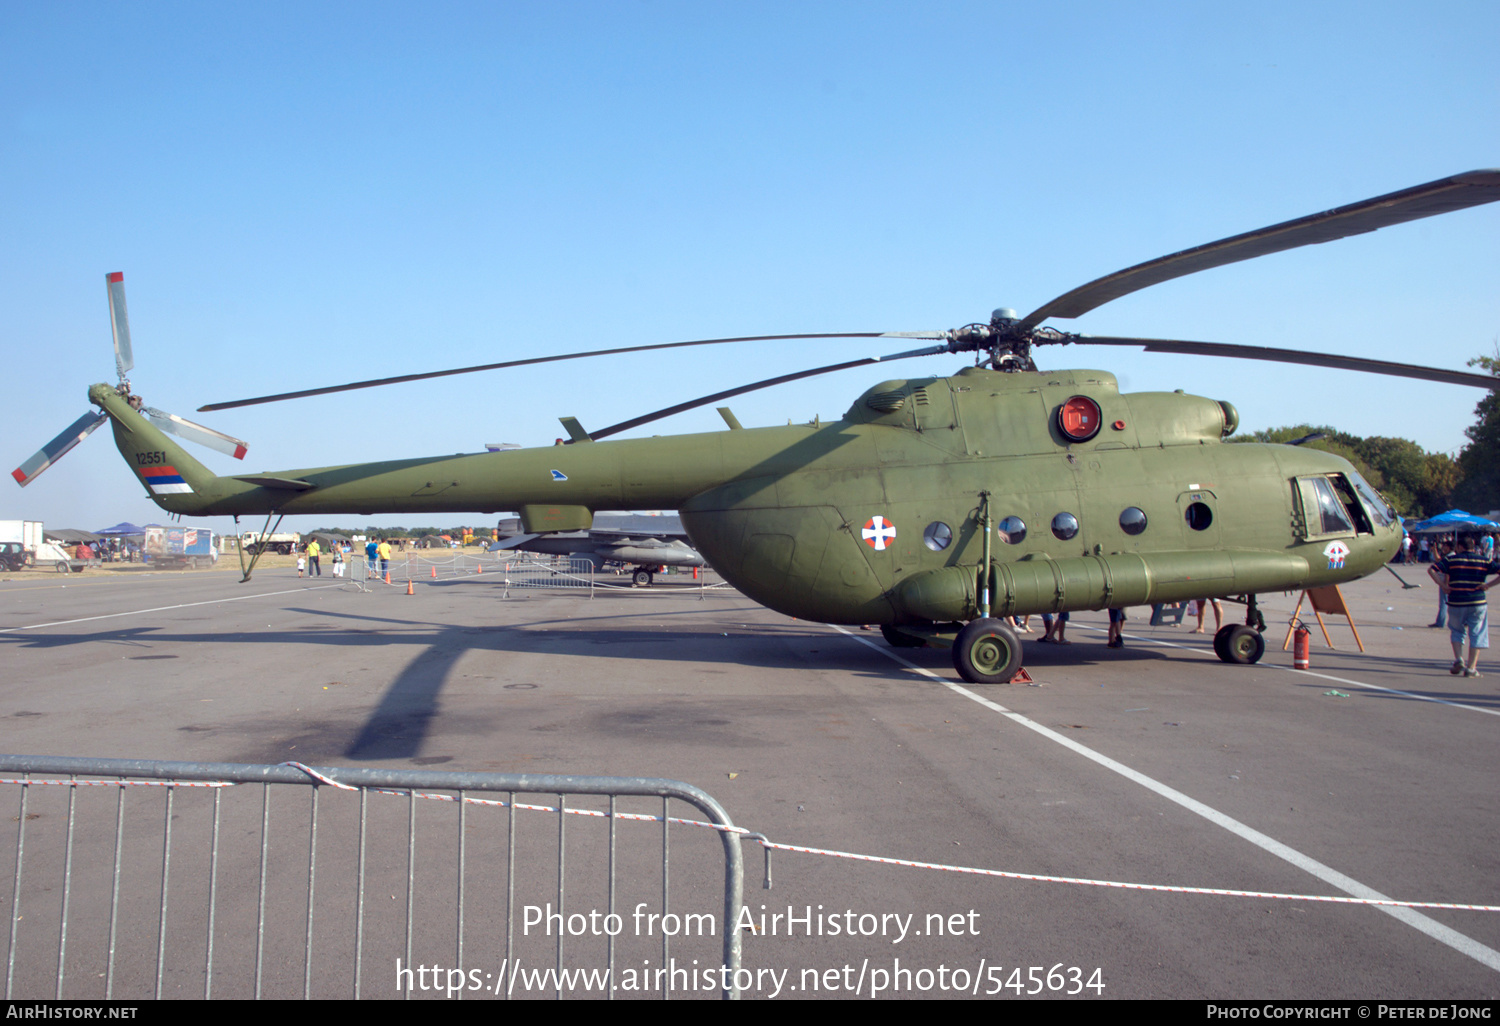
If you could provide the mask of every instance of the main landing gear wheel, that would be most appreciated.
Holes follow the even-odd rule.
[[[653,578],[651,571],[644,569],[636,569],[633,575],[633,585],[639,587],[648,587],[652,584]]]
[[[1221,629],[1215,634],[1214,643],[1215,652],[1221,660],[1227,663],[1244,664],[1253,664],[1259,661],[1264,654],[1265,644],[1263,635],[1253,628],[1246,625],[1231,625]]]
[[[959,633],[953,647],[953,658],[955,667],[962,678],[972,684],[1008,683],[1022,666],[1022,644],[1012,629],[1002,621],[994,618],[981,618],[968,623]]]

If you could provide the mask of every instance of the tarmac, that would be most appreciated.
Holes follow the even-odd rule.
[[[1029,685],[962,686],[945,651],[889,648],[878,632],[795,621],[737,595],[670,575],[649,589],[507,592],[498,574],[415,575],[361,589],[333,579],[268,567],[242,585],[236,571],[0,575],[0,713],[10,754],[675,778],[715,796],[738,824],[781,844],[1010,875],[997,876],[783,851],[772,855],[773,888],[763,889],[763,852],[747,840],[745,897],[757,929],[744,931],[745,997],[866,997],[965,997],[1027,997],[1249,999],[1494,998],[1500,991],[1500,913],[1299,900],[1311,896],[1498,906],[1500,664],[1483,653],[1480,678],[1450,677],[1448,632],[1429,628],[1437,597],[1421,566],[1394,568],[1421,589],[1406,590],[1387,572],[1344,587],[1365,652],[1343,619],[1329,618],[1330,650],[1312,618],[1312,669],[1298,672],[1281,644],[1296,595],[1262,596],[1268,651],[1257,666],[1223,665],[1191,625],[1150,628],[1148,609],[1129,609],[1123,649],[1105,648],[1105,613],[1074,613],[1067,646],[1028,644]],[[685,896],[714,890],[718,841],[679,840],[673,833],[672,877]],[[370,972],[366,996],[397,996],[385,966]],[[15,995],[51,997],[43,966]],[[475,939],[466,957],[476,965],[498,954]],[[712,965],[712,945],[676,949]],[[542,885],[516,902],[558,900]],[[577,912],[596,899],[571,891]]]

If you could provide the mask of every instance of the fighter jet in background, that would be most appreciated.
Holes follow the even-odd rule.
[[[496,552],[510,549],[568,556],[591,561],[597,570],[607,563],[624,564],[628,569],[636,586],[650,586],[655,572],[667,566],[704,567],[706,561],[689,543],[679,517],[674,515],[601,514],[594,518],[592,527],[586,530],[526,533],[519,518],[502,519],[497,526],[500,540],[490,546],[489,551]]]

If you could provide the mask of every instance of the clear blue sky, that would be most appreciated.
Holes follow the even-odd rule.
[[[602,3],[9,3],[0,8],[0,342],[8,382],[0,423],[9,470],[87,409],[86,386],[114,379],[103,274],[125,272],[137,362],[132,381],[148,402],[249,440],[245,464],[208,452],[205,461],[220,474],[473,450],[488,442],[551,443],[565,414],[593,427],[770,374],[906,347],[851,341],[732,347],[495,373],[216,414],[193,414],[201,403],[376,376],[591,348],[734,334],[959,327],[1004,304],[1027,311],[1090,278],[1188,246],[1474,168],[1500,166],[1500,3],[1453,3],[720,3],[619,0]],[[1309,348],[1457,368],[1500,338],[1500,204],[1224,268],[1155,287],[1058,326],[1071,330]],[[1236,403],[1246,430],[1312,420],[1456,453],[1480,395],[1468,389],[1321,370],[1102,349],[1043,350],[1043,365],[1111,368],[1126,390],[1183,389]],[[3,484],[0,516],[84,528],[161,519],[102,431],[25,490]],[[861,390],[889,375],[945,374],[966,362],[954,356],[826,377],[731,402],[746,426],[838,416]],[[710,408],[641,429],[642,434],[721,429]]]

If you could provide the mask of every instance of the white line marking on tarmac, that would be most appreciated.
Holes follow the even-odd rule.
[[[1152,791],[1348,894],[1363,898],[1388,901],[1392,899],[1357,881],[1191,797],[981,696],[837,625],[831,625],[837,631],[902,665],[987,708]],[[1500,952],[1409,908],[1384,906],[1374,906],[1409,926],[1495,970],[1500,971]]]
[[[1491,715],[1500,716],[1500,710],[1486,708],[1349,679],[1272,664],[1255,664],[1262,667],[1309,676],[1344,684],[1351,687],[1379,691],[1413,699]],[[1179,649],[1196,654],[1207,656],[1207,652],[1195,646],[1148,637],[1133,635],[1124,635],[1131,640]],[[1079,625],[1069,625],[1078,628],[1104,634],[1104,629]]]
[[[0,629],[0,633],[6,633],[113,618],[201,606],[241,601],[343,587],[343,585],[330,584],[316,587],[299,588],[275,592],[238,596],[234,597],[120,612],[67,620]]]

